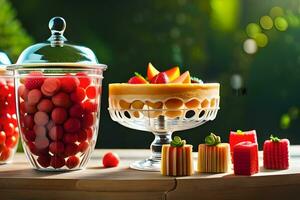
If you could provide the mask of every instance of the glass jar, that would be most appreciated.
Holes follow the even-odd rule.
[[[16,115],[15,100],[15,95],[14,80],[12,71],[7,71],[6,66],[11,64],[9,59],[4,52],[0,52],[0,120],[0,164],[3,164],[11,162],[16,151],[18,144],[19,135]]]
[[[32,166],[38,170],[49,171],[58,171],[73,170],[85,168],[95,147],[99,125],[100,113],[100,105],[102,86],[103,72],[107,65],[99,64],[95,55],[90,49],[80,46],[68,44],[66,39],[63,35],[66,25],[64,19],[60,17],[53,17],[48,24],[52,34],[47,42],[36,44],[25,49],[19,58],[16,64],[11,66],[14,72],[15,79],[17,106],[17,114],[24,150]]]

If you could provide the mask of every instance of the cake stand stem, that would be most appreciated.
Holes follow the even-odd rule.
[[[151,144],[150,148],[151,150],[151,154],[150,158],[143,160],[137,161],[130,164],[130,168],[146,171],[160,171],[161,165],[161,155],[162,145],[165,144],[170,144],[171,140],[172,132],[153,132],[153,133],[155,136],[154,140]]]
[[[163,143],[164,144],[170,144],[171,140],[172,132],[163,132],[165,133],[159,132],[153,132],[153,133],[155,136],[155,138],[153,142],[152,142],[150,147],[151,151],[151,155],[150,159],[154,160],[152,161],[156,161],[160,162],[161,158],[161,152]]]

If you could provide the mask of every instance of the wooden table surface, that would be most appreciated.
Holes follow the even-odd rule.
[[[86,199],[90,200],[97,199],[106,199],[104,200],[117,199],[125,200],[146,199],[152,200],[159,199],[232,199],[244,200],[251,199],[289,199],[297,197],[300,193],[300,146],[292,146],[291,151],[291,166],[289,170],[276,171],[264,170],[261,166],[261,172],[253,176],[234,176],[232,172],[228,173],[214,174],[197,174],[187,177],[167,177],[161,176],[159,172],[146,172],[134,170],[128,168],[130,161],[146,158],[149,154],[149,150],[112,150],[121,156],[121,165],[116,168],[101,168],[101,155],[110,150],[96,150],[93,155],[86,170],[82,170],[69,172],[41,172],[32,169],[26,159],[23,153],[16,154],[13,164],[0,165],[0,199],[21,199],[25,200],[39,199],[46,200],[50,199],[79,200]],[[260,166],[262,163],[262,158],[260,153]]]

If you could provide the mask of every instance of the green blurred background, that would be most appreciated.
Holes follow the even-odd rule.
[[[110,67],[104,76],[100,131],[97,144],[97,148],[147,148],[154,137],[149,133],[137,131],[126,128],[112,121],[109,116],[107,109],[107,84],[113,82],[125,82],[132,76],[135,71],[145,74],[147,63],[152,62],[159,70],[164,70],[176,65],[181,66],[181,71],[189,69],[192,74],[207,82],[221,82],[221,108],[215,120],[195,129],[176,133],[195,146],[203,142],[204,136],[213,131],[222,136],[224,141],[228,141],[229,130],[240,130],[257,129],[260,145],[271,134],[289,138],[292,144],[300,144],[299,128],[300,82],[300,0],[198,0],[162,0],[93,1],[29,0],[25,1],[13,0],[0,0],[0,48],[7,53],[14,62],[25,47],[33,43],[43,41],[49,37],[48,22],[52,16],[63,16],[67,22],[66,36],[70,41],[90,47],[96,54],[100,62],[106,64]]]

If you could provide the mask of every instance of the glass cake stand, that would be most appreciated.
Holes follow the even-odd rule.
[[[152,132],[155,137],[153,141],[150,146],[151,152],[151,156],[144,160],[136,161],[130,164],[130,168],[138,170],[151,171],[160,171],[161,153],[161,149],[163,144],[169,144],[171,141],[172,132],[176,131],[180,131],[190,129],[201,125],[208,121],[214,120],[216,116],[219,109],[219,105],[215,107],[211,108],[183,109],[149,109],[151,108],[136,109],[108,108],[111,118],[122,125],[129,128],[143,131]]]

